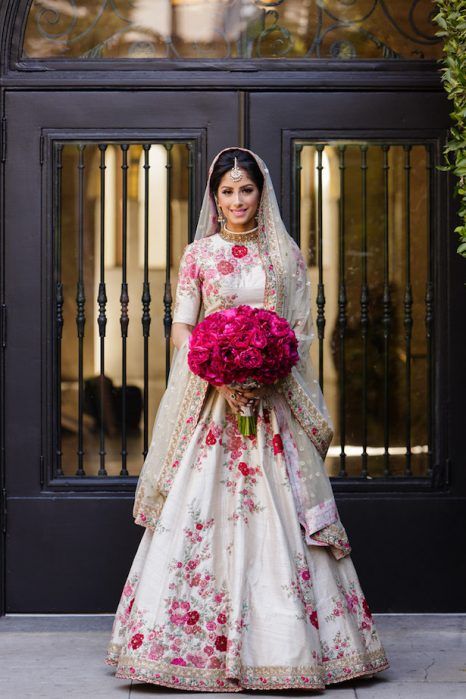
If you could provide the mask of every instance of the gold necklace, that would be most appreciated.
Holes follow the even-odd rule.
[[[239,232],[234,232],[230,230],[224,225],[219,234],[223,239],[232,242],[245,242],[257,239],[258,235],[258,226],[255,226],[254,228],[247,231]]]

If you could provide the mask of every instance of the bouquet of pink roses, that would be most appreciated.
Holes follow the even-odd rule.
[[[274,383],[289,374],[292,368],[299,360],[298,342],[294,332],[286,319],[279,316],[276,312],[244,305],[240,305],[226,310],[215,312],[209,315],[195,327],[189,339],[188,365],[191,371],[210,383],[217,386],[225,384],[232,386],[251,388]],[[256,434],[256,419],[251,410],[246,408],[246,414],[238,415],[238,427],[243,435]]]

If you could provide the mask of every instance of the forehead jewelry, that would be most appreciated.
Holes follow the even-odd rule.
[[[243,175],[243,174],[239,167],[238,168],[237,159],[235,156],[234,161],[234,165],[232,169],[230,171],[230,176],[233,181],[236,182],[242,179]]]

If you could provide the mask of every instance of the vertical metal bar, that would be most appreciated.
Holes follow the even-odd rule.
[[[63,144],[58,143],[55,147],[55,200],[54,204],[55,226],[54,244],[55,248],[55,293],[56,315],[56,432],[56,476],[63,476],[62,461],[61,405],[62,343],[62,334],[64,321],[63,312],[63,305],[64,301],[63,290],[63,285],[61,277],[61,238],[62,232],[61,228],[62,216],[62,172],[63,166],[62,162]]]
[[[121,467],[120,476],[128,476],[127,463],[127,360],[127,340],[129,319],[128,312],[129,297],[128,293],[127,274],[127,229],[128,207],[128,144],[121,144],[122,158],[122,163],[121,167],[122,171],[122,278],[120,298],[121,311],[120,316],[120,323],[122,343],[122,388],[121,397],[122,401],[121,410]]]
[[[325,299],[323,277],[323,216],[322,193],[322,172],[323,168],[322,161],[322,157],[325,146],[324,144],[316,144],[316,149],[318,156],[318,162],[317,166],[318,176],[317,207],[317,227],[318,249],[318,274],[317,295],[316,299],[317,305],[317,316],[316,323],[318,332],[319,346],[319,383],[323,391],[324,373],[324,341],[325,319]]]
[[[427,418],[428,440],[428,469],[427,473],[428,477],[432,477],[433,469],[433,400],[434,396],[433,377],[433,307],[434,300],[433,287],[433,242],[434,220],[434,154],[433,145],[428,145],[426,149],[427,191],[427,270],[425,301],[425,320],[427,351],[427,365],[426,369],[427,391]]]
[[[85,145],[79,143],[78,148],[79,155],[78,166],[78,270],[77,293],[76,297],[77,309],[76,319],[78,342],[78,447],[77,451],[78,461],[78,467],[76,472],[76,476],[85,476],[84,464],[83,427],[84,393],[83,362],[83,347],[85,327],[85,303],[84,272],[84,176],[85,163],[84,160]]]
[[[404,300],[405,353],[406,357],[405,386],[405,428],[406,450],[406,458],[404,476],[412,476],[412,469],[411,462],[412,458],[411,447],[411,344],[413,320],[412,315],[412,303],[413,305],[411,278],[411,251],[410,246],[411,232],[410,201],[411,145],[407,144],[403,145],[404,153],[405,191],[405,214],[406,238],[405,242],[406,246],[405,252],[406,276]]]
[[[108,476],[105,466],[105,458],[106,454],[105,445],[105,414],[104,410],[105,402],[105,341],[107,320],[106,313],[106,307],[107,301],[105,277],[105,176],[106,167],[105,160],[107,144],[99,144],[100,156],[100,163],[99,167],[100,171],[100,276],[97,300],[99,311],[97,322],[99,331],[100,343],[100,375],[99,379],[100,389],[100,435],[99,456],[100,460],[98,476]]]
[[[250,121],[249,114],[249,91],[240,90],[238,93],[238,145],[243,148],[249,148],[250,135],[249,132],[249,125]]]
[[[389,168],[388,157],[390,146],[386,144],[382,145],[383,157],[384,197],[384,251],[383,255],[384,269],[383,296],[383,309],[382,322],[384,342],[384,454],[384,476],[387,477],[391,475],[390,471],[389,454],[389,371],[390,365],[389,361],[391,312],[391,304],[389,280],[389,204],[388,181],[388,174]]]
[[[369,316],[368,312],[369,304],[369,291],[367,275],[367,172],[368,168],[367,159],[367,155],[368,147],[366,143],[360,146],[361,164],[360,163],[361,174],[361,282],[360,303],[361,317],[360,321],[361,325],[361,335],[363,347],[362,368],[362,440],[361,477],[367,478],[368,474],[368,456],[367,449],[368,441],[367,437],[368,431],[367,398],[368,351],[368,336]]]
[[[172,180],[172,153],[173,143],[166,143],[165,146],[167,153],[166,175],[167,179],[167,194],[166,217],[166,269],[164,295],[164,316],[163,320],[165,340],[165,380],[167,386],[170,367],[170,336],[172,317],[171,313],[172,301],[172,296],[170,278],[171,254],[171,202]]]
[[[188,149],[188,228],[189,242],[194,241],[195,231],[195,192],[196,194],[195,185],[195,144],[191,142],[186,144]]]
[[[142,319],[141,317],[143,336],[143,372],[144,376],[143,380],[144,384],[143,391],[144,419],[143,434],[143,457],[146,458],[148,451],[148,423],[149,373],[149,340],[151,319],[150,312],[150,305],[151,299],[149,279],[149,182],[150,169],[149,154],[151,146],[150,144],[143,144],[144,156],[144,265],[143,289],[141,299],[142,303]]]
[[[301,228],[300,224],[301,214],[301,171],[302,173],[301,156],[303,146],[302,144],[294,143],[293,153],[292,176],[292,194],[294,202],[292,220],[292,236],[299,246],[301,242]]]
[[[339,214],[339,292],[338,305],[339,313],[338,318],[339,340],[339,412],[340,442],[341,446],[340,457],[340,469],[339,476],[343,477],[347,476],[345,447],[346,439],[346,374],[345,351],[345,337],[347,321],[346,310],[347,302],[345,268],[345,154],[346,146],[342,144],[338,145],[339,159],[340,183]]]

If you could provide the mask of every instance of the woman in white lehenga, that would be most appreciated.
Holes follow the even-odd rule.
[[[138,482],[134,506],[135,522],[146,527],[121,595],[108,648],[107,663],[116,666],[116,676],[181,689],[203,691],[294,688],[317,689],[355,677],[370,675],[390,667],[350,556],[351,548],[337,509],[324,461],[334,431],[310,358],[310,345],[314,335],[307,268],[298,246],[285,230],[267,168],[259,157],[245,149],[225,149],[213,161],[194,242],[186,246],[180,263],[172,332],[175,346],[168,384],[157,413],[151,445]],[[300,359],[289,375],[271,387],[246,391],[214,386],[190,372],[187,361],[188,339],[193,327],[209,313],[242,304],[274,310],[289,321],[298,338]],[[257,435],[245,437],[237,429],[237,416],[248,403],[257,416]]]

